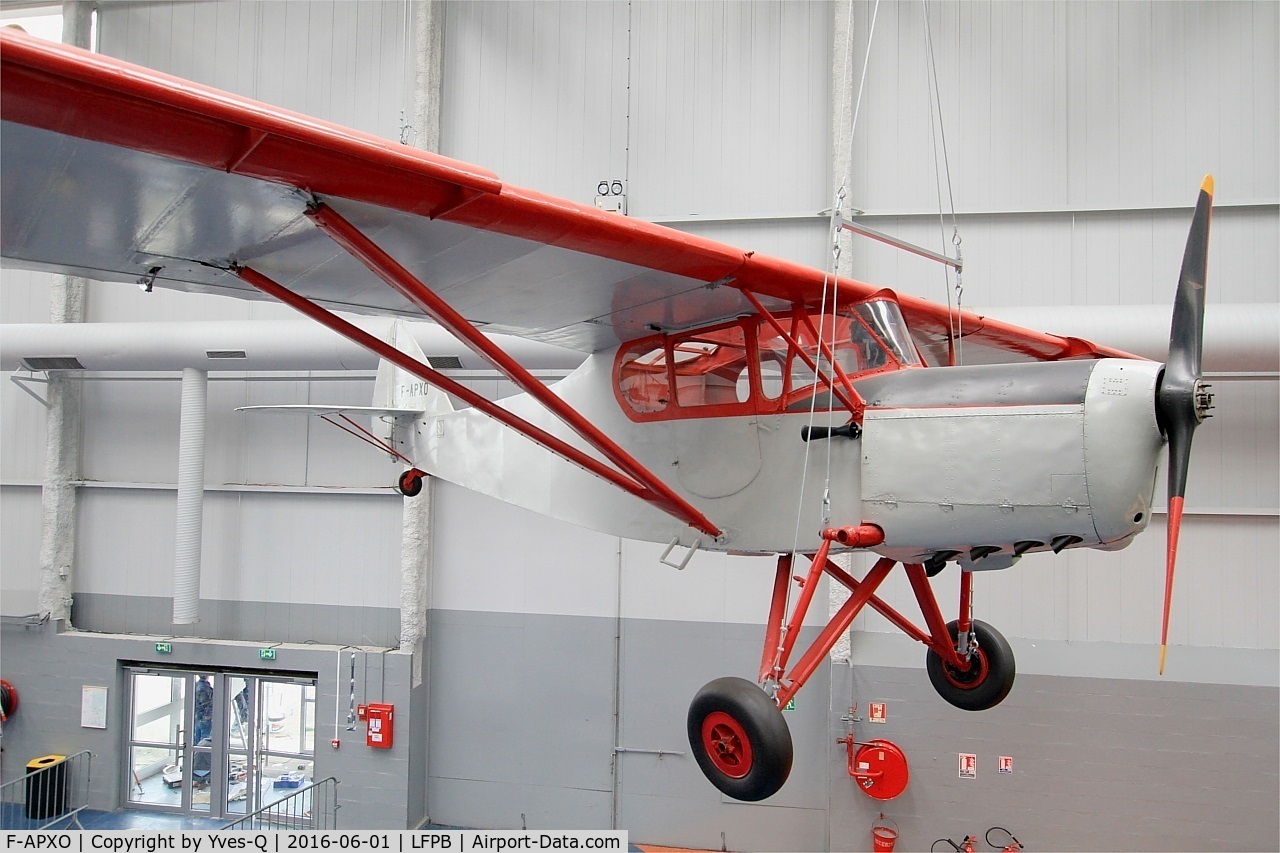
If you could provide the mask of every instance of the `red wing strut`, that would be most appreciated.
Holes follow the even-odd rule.
[[[236,266],[233,270],[242,280],[409,372],[453,395],[554,453],[659,508],[695,528],[712,536],[721,535],[718,528],[642,466],[632,460],[632,469],[625,474],[616,470],[516,415],[311,301],[289,290],[249,267]],[[555,407],[547,406],[557,417],[583,420],[580,414],[555,397]],[[604,436],[603,441],[624,457],[631,458]],[[517,364],[516,369],[525,374],[527,379],[536,380]],[[497,346],[486,340],[487,347],[497,350]]]

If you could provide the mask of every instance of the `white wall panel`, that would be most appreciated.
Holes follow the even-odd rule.
[[[546,518],[439,480],[433,482],[434,575],[432,581],[432,607],[439,610],[603,617],[631,619],[673,620],[694,622],[763,624],[766,620],[776,563],[775,559],[736,557],[720,553],[697,552],[683,572],[659,562],[665,545],[623,540]],[[814,607],[806,624],[826,623],[821,605]],[[678,562],[686,553],[682,548],[667,559]],[[826,592],[819,592],[817,601],[825,601]]]
[[[803,264],[825,268],[830,265],[829,219],[815,217],[783,220],[707,222],[685,221],[671,223],[670,227],[748,250],[771,255]]]
[[[175,493],[170,491],[82,489],[78,497],[77,544],[74,590],[90,593],[109,593],[134,599],[173,596],[172,573],[175,536]]]
[[[368,406],[372,399],[372,381],[291,380],[281,375],[242,379],[219,373],[209,383],[205,479],[207,484],[262,484],[337,487],[371,487],[391,485],[400,468],[387,462],[387,455],[313,416],[239,412],[238,406],[306,404]],[[174,376],[159,374],[135,378],[115,378],[96,373],[86,380],[83,408],[84,478],[107,482],[167,484],[175,481],[178,454],[180,383]],[[368,428],[368,418],[356,420]]]
[[[967,304],[1167,303],[1186,237],[1183,211],[1087,212],[1088,208],[1187,206],[1203,171],[1215,171],[1220,203],[1280,198],[1277,33],[1280,10],[1274,3],[972,3],[929,5],[955,195],[963,220]],[[494,169],[504,180],[590,203],[599,179],[629,179],[630,210],[639,216],[765,216],[819,211],[830,203],[831,10],[827,3],[534,3],[446,4],[443,152]],[[107,3],[99,13],[105,52],[395,139],[407,100],[403,2]],[[1274,383],[1220,385],[1219,416],[1199,432],[1189,497],[1196,509],[1264,510],[1261,516],[1196,515],[1187,524],[1178,605],[1211,604],[1178,617],[1177,643],[1275,648],[1276,616],[1253,602],[1276,599],[1274,572],[1258,570],[1276,539],[1278,394]],[[398,589],[398,500],[254,495],[234,499],[218,493],[208,504],[207,593],[267,601],[280,571],[302,599],[333,588],[352,603],[367,595],[338,564],[388,578],[378,596]],[[949,245],[950,231],[926,214],[937,209],[921,4],[881,4],[857,135],[852,201],[857,208],[913,214],[874,220],[874,226],[934,247]],[[980,579],[979,611],[1014,636],[1148,643],[1163,562],[1160,517],[1128,552],[1029,559],[1012,571]],[[617,574],[596,571],[617,549],[580,531],[552,533],[541,518],[520,522],[529,554],[495,567],[475,553],[504,511],[445,489],[439,563],[464,572],[439,578],[437,607],[614,612]],[[234,405],[270,402],[369,402],[360,383],[214,383],[208,481],[380,486],[395,466],[317,421],[229,414]],[[86,476],[113,481],[171,482],[177,453],[177,383],[89,383],[85,408]],[[149,596],[172,562],[172,492],[87,489],[80,533],[88,590]],[[624,610],[635,617],[763,621],[773,566],[700,555],[685,574],[654,565],[654,547],[623,547]],[[1276,208],[1221,208],[1214,216],[1209,298],[1226,302],[1280,301]],[[263,318],[291,315],[282,307],[125,288],[92,288],[88,306],[92,319]],[[801,220],[681,224],[686,230],[819,266],[827,262],[826,223]],[[858,277],[944,301],[946,281],[935,265],[860,241],[855,251]],[[36,478],[36,456],[19,448],[43,444],[41,414],[5,387],[1,462],[6,480]],[[0,305],[5,322],[44,319],[48,285],[7,272]],[[873,3],[855,3],[854,70],[860,69]],[[39,542],[8,536],[4,555],[30,552]],[[476,567],[509,573],[496,593]]]
[[[829,206],[830,92],[830,7],[824,3],[663,3],[633,4],[629,212],[647,218],[677,215],[754,214],[812,212]]]
[[[590,205],[600,180],[624,180],[627,166],[627,4],[582,2],[524,2],[516,3],[446,3],[445,63],[441,139],[442,153],[494,170],[505,181]]]
[[[1164,578],[1165,515],[1160,512],[1145,533],[1124,550],[1110,553],[1081,549],[1057,555],[1029,555],[1010,570],[975,574],[974,593],[975,616],[996,626],[1004,635],[1035,640],[1150,644],[1154,670],[1159,640]],[[1280,520],[1274,515],[1191,515],[1184,517],[1170,633],[1170,646],[1188,645],[1219,648],[1275,649],[1280,628],[1274,606],[1280,583],[1270,558],[1280,533]],[[881,597],[917,624],[924,626],[905,574],[895,571],[882,589]],[[953,567],[933,580],[934,590],[948,620],[956,613],[958,574]],[[854,630],[895,633],[896,629],[876,613],[866,613],[855,621]]]
[[[0,289],[0,323],[19,323],[48,322],[50,316],[49,295],[53,279],[52,274],[7,268],[0,270],[4,284]]]
[[[237,504],[241,537],[224,555],[236,561],[222,572],[202,573],[202,593],[219,598],[365,607],[399,607],[400,501],[396,496],[329,495],[243,494],[236,498],[218,498]]]
[[[931,4],[929,12],[957,208],[975,211],[1181,205],[1205,172],[1215,172],[1222,201],[1274,200],[1280,192],[1277,176],[1277,6],[1266,2],[1180,3],[1027,3]],[[854,206],[867,210],[937,210],[929,131],[924,22],[920,4],[897,4],[880,8],[856,145]],[[856,68],[860,71],[874,4],[855,5]]]
[[[234,493],[206,493],[205,534],[201,571],[201,598],[212,599],[371,607],[399,607],[399,501],[389,496]],[[101,593],[140,599],[173,596],[174,494],[171,490],[93,488],[81,490],[76,590],[88,593]]]
[[[100,52],[390,139],[400,138],[401,109],[411,113],[412,54],[404,36],[407,8],[403,0],[324,2],[247,2],[221,0],[217,2],[104,4],[99,10]]]
[[[82,474],[88,480],[146,483],[176,483],[178,449],[180,383],[173,381],[144,381],[121,381],[87,382],[84,386],[82,444]]]
[[[21,384],[15,381],[5,381],[0,386],[0,466],[5,481],[39,482],[43,480],[45,463],[46,421],[47,411],[43,404],[31,395],[36,395],[42,400],[48,397],[44,374],[34,374],[27,380],[25,371],[5,378],[11,380],[16,377]]]
[[[0,541],[3,545],[3,557],[0,561],[0,613],[7,615],[27,615],[39,611],[36,605],[40,584],[39,558],[40,542],[39,532],[42,513],[40,488],[8,486],[0,489]]]
[[[1190,222],[1190,210],[1074,214],[1052,213],[961,217],[959,222],[964,262],[964,303],[968,305],[1171,304]],[[1209,301],[1226,304],[1280,301],[1280,277],[1275,274],[1280,255],[1276,233],[1280,228],[1280,213],[1223,207],[1215,212],[1211,229],[1207,290]],[[865,238],[854,238],[854,277],[939,301],[946,301],[943,266]],[[936,215],[876,218],[868,223],[874,228],[936,251],[952,252],[950,217],[942,227]],[[1194,201],[1196,186],[1187,191],[1186,205]]]

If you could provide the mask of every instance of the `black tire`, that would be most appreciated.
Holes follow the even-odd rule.
[[[1013,653],[1006,639],[991,626],[975,619],[971,625],[977,641],[977,649],[973,655],[973,662],[968,672],[962,672],[943,662],[942,658],[931,649],[927,652],[927,670],[934,688],[945,701],[963,710],[976,711],[986,710],[999,704],[1011,691],[1017,673]],[[949,635],[954,643],[957,636],[957,621],[947,624]]]
[[[424,482],[424,472],[415,468],[411,468],[402,473],[397,483],[397,488],[405,497],[413,497],[419,494],[422,490]]]
[[[776,703],[757,685],[742,678],[724,677],[713,681],[704,686],[693,699],[688,713],[687,732],[692,750],[701,769],[710,782],[723,793],[737,800],[753,802],[769,798],[781,788],[789,776],[793,759],[793,745],[787,725]]]

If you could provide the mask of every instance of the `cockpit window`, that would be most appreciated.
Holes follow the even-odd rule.
[[[624,352],[617,371],[619,377],[618,386],[622,397],[634,412],[644,414],[664,411],[671,398],[666,348],[664,341],[650,341],[647,345]]]
[[[678,404],[683,407],[723,405],[745,402],[750,396],[750,382],[746,338],[743,327],[735,326],[680,337],[673,341],[673,356]]]
[[[890,299],[874,299],[854,306],[855,313],[866,323],[868,327],[891,352],[896,360],[903,365],[921,365],[920,359],[898,304]]]
[[[754,316],[691,332],[658,335],[635,341],[621,349],[614,365],[617,395],[628,415],[636,420],[763,414],[840,407],[825,383],[817,379],[809,363],[818,363],[824,375],[833,375],[832,358],[847,378],[920,362],[901,313],[892,299],[874,299],[833,315],[810,314],[798,311],[776,317],[785,335],[763,318]],[[794,340],[799,352],[788,343]]]

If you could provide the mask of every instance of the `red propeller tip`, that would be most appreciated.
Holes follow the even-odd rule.
[[[1168,637],[1174,575],[1184,500],[1181,496],[1169,497],[1167,544],[1167,558],[1161,641],[1160,673],[1163,674]]]

